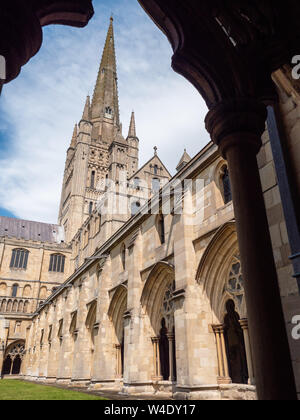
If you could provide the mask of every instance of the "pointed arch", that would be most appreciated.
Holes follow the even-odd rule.
[[[2,370],[2,375],[16,375],[20,374],[22,362],[25,355],[25,341],[23,340],[19,340],[14,342],[6,349]]]
[[[224,321],[224,315],[226,312],[226,302],[230,299],[232,299],[232,295],[228,289],[227,282],[230,278],[232,266],[240,261],[239,256],[239,250],[235,222],[228,222],[218,229],[214,236],[208,245],[203,255],[199,264],[196,276],[196,280],[201,287],[203,292],[207,297],[217,321],[221,323]],[[241,307],[241,314],[244,318],[246,314],[245,302]]]
[[[128,291],[126,286],[122,284],[122,285],[118,286],[114,293],[109,306],[108,315],[114,326],[117,340],[118,340],[119,344],[122,344],[123,337],[124,331],[124,314],[127,309],[127,295]]]
[[[149,274],[144,286],[141,298],[141,302],[144,312],[148,314],[153,330],[157,334],[161,327],[161,318],[160,320],[161,309],[167,287],[175,280],[175,273],[174,266],[166,262],[159,262],[154,266]]]
[[[92,330],[96,322],[97,303],[97,300],[94,300],[89,306],[89,308],[86,320],[86,327],[91,330]]]

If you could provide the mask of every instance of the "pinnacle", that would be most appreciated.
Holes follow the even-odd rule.
[[[128,137],[130,138],[134,138],[138,137],[136,135],[136,130],[135,115],[133,110],[131,117],[130,125],[129,130]]]
[[[78,131],[78,127],[76,123],[75,125],[72,138],[71,142],[71,146],[69,147],[74,148],[76,147],[76,146]]]
[[[88,95],[86,101],[83,114],[82,119],[82,120],[89,121],[90,121],[90,98]]]

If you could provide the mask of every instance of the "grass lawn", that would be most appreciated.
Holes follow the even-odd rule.
[[[35,400],[33,401],[41,400],[45,401],[46,400],[103,400],[103,398],[92,395],[87,394],[74,391],[61,389],[56,387],[46,386],[30,383],[25,382],[17,380],[0,380],[0,400]]]

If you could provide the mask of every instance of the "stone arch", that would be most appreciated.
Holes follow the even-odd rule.
[[[161,328],[161,321],[160,317],[161,313],[161,309],[167,287],[174,281],[175,277],[175,273],[174,266],[166,262],[159,262],[154,266],[149,274],[144,286],[141,298],[141,302],[144,313],[148,315],[153,329],[154,335],[158,335]]]
[[[6,299],[3,299],[1,302],[0,308],[0,312],[6,312],[6,303],[7,303]]]
[[[94,326],[96,322],[96,321],[97,301],[95,299],[90,305],[86,319],[86,327],[91,330]]]
[[[24,310],[23,308],[24,313],[28,313],[29,309],[29,301],[25,301],[24,306]]]
[[[41,287],[40,292],[40,299],[45,300],[47,297],[47,287]]]
[[[232,298],[232,295],[226,286],[226,282],[228,281],[232,267],[235,261],[239,261],[239,250],[236,230],[234,222],[228,222],[221,227],[216,233],[208,245],[203,255],[199,264],[196,276],[196,280],[201,287],[203,292],[207,297],[214,315],[216,323],[222,323],[224,319],[226,302]],[[246,317],[246,309],[244,299],[240,307],[240,314],[241,318]]]
[[[24,301],[22,300],[20,300],[18,304],[18,313],[22,313],[24,309]]]
[[[4,361],[2,369],[2,375],[19,375],[21,371],[21,367],[23,359],[25,355],[25,341],[23,340],[18,340],[20,341],[16,341],[10,345],[7,349],[5,353]]]
[[[124,374],[125,362],[125,324],[124,315],[127,310],[127,297],[128,291],[126,286],[122,284],[123,285],[118,286],[114,293],[109,306],[108,313],[109,318],[113,327],[113,336],[114,344],[116,351],[116,359],[115,357],[116,367],[115,372],[117,378],[122,378]]]
[[[31,296],[31,287],[30,285],[26,285],[23,290],[23,297],[26,297],[27,298]]]
[[[120,285],[115,291],[110,303],[108,311],[108,315],[114,327],[117,341],[121,346],[122,342],[124,333],[124,314],[127,309],[127,287],[124,285]]]

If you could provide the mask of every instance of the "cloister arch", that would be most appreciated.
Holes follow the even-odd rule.
[[[142,293],[141,300],[141,304],[143,309],[143,313],[148,315],[152,326],[154,335],[158,335],[161,328],[161,309],[166,291],[169,285],[174,281],[175,277],[175,273],[174,266],[166,262],[159,262],[154,266],[149,274],[144,286]]]
[[[128,293],[127,286],[121,284],[115,291],[112,297],[108,311],[108,315],[111,322],[113,326],[113,338],[116,351],[116,376],[121,378],[124,374],[125,352],[125,334],[124,315],[127,310],[127,297]]]
[[[149,274],[144,286],[141,298],[141,302],[143,314],[148,318],[152,332],[153,356],[153,368],[154,372],[153,379],[175,382],[177,377],[176,370],[176,347],[174,314],[175,310],[173,296],[175,289],[175,273],[174,266],[166,262],[159,262],[154,266]]]
[[[252,354],[248,331],[247,311],[244,294],[244,285],[236,230],[234,222],[228,222],[217,231],[204,252],[197,271],[196,279],[202,290],[203,295],[206,297],[211,309],[213,318],[212,328],[215,334],[219,366],[219,377],[218,379],[220,383],[245,383],[249,382],[254,383],[254,377],[252,365]]]
[[[244,298],[238,302],[236,297],[231,292],[225,283],[229,280],[232,267],[235,263],[240,263],[238,242],[236,230],[234,222],[229,222],[220,227],[208,245],[203,255],[199,264],[196,276],[196,280],[203,292],[208,297],[214,317],[214,323],[222,323],[226,310],[225,308],[227,300],[232,299],[236,302],[239,309],[241,318],[247,317],[247,313]]]
[[[25,355],[25,342],[24,340],[20,340],[11,344],[6,350],[2,369],[2,375],[19,375],[21,371],[22,362]]]

